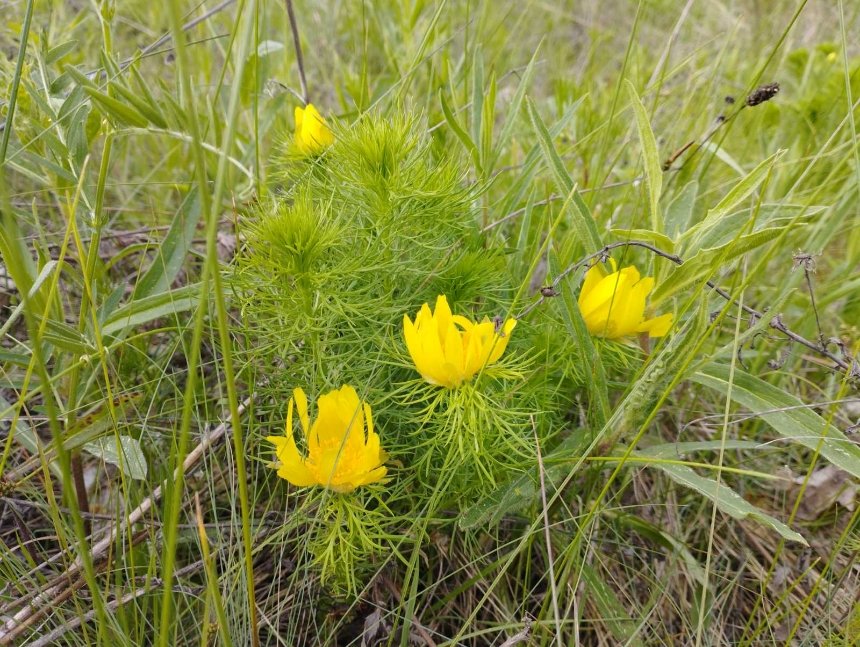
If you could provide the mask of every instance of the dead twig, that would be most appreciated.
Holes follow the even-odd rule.
[[[665,252],[651,244],[643,241],[630,240],[607,244],[598,251],[585,257],[569,266],[558,275],[551,285],[541,288],[539,297],[532,303],[521,310],[514,318],[520,319],[525,317],[547,300],[558,295],[560,283],[573,272],[587,265],[592,265],[596,262],[602,262],[608,259],[608,252],[617,248],[631,246],[641,247],[680,266],[685,262],[679,256]],[[835,366],[853,378],[860,378],[860,363],[850,355],[844,343],[835,337],[824,343],[816,343],[790,330],[783,322],[779,313],[770,318],[769,327],[779,332],[792,341],[801,345],[833,362]],[[736,300],[726,291],[709,279],[705,284],[719,295],[731,303],[737,304]],[[743,304],[738,304],[744,312],[756,320],[765,319],[765,313]],[[832,344],[839,348],[840,356],[834,353],[827,348]]]
[[[527,616],[524,620],[524,628],[519,632],[508,638],[505,642],[500,645],[500,647],[513,647],[521,643],[528,641],[531,631],[532,619]]]
[[[0,647],[13,644],[27,627],[48,612],[60,602],[68,598],[72,591],[82,586],[83,559],[79,556],[54,583],[33,598],[32,602],[10,618],[0,628]],[[91,547],[90,553],[93,564],[106,561],[118,537],[133,525],[141,520],[162,497],[164,483],[155,488],[151,495],[145,499],[119,524],[111,528],[102,539]],[[186,474],[197,464],[211,446],[223,438],[230,426],[229,422],[223,422],[205,436],[186,457],[181,468]],[[248,396],[239,407],[240,416],[250,406],[253,396]],[[173,475],[174,480],[178,475],[179,469]]]
[[[286,6],[296,55],[302,98],[305,104],[309,104],[309,98],[304,67],[303,58],[298,27],[292,0],[286,0]]]
[[[544,531],[547,554],[548,573],[550,580],[549,585],[554,615],[556,622],[556,640],[559,647],[563,647],[560,622],[560,615],[557,596],[557,589],[554,568],[554,558],[551,541],[550,522],[547,502],[544,469],[538,436],[533,414],[529,416],[536,445],[536,453],[538,465],[543,521],[544,519]],[[578,631],[575,631],[576,641],[578,646]]]

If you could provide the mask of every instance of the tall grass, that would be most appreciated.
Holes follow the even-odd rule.
[[[773,2],[370,2],[69,3],[22,1],[10,4],[0,34],[0,166],[0,645],[158,644],[301,645],[851,644],[860,631],[857,576],[860,452],[856,440],[860,338],[857,112],[860,60],[851,36],[860,26],[856,4],[785,0]],[[317,398],[345,383],[369,404],[387,456],[387,480],[346,494],[292,486],[277,477],[267,436],[283,434],[290,397],[298,386]],[[440,295],[470,320],[517,318],[505,355],[456,390],[430,386],[416,371],[403,337],[403,320]],[[667,337],[608,340],[592,333],[577,303],[585,270],[608,258],[655,278],[650,314],[674,313]],[[293,111],[305,95],[329,119],[336,141],[318,156],[301,155],[293,143]],[[287,15],[293,4],[297,44]]]

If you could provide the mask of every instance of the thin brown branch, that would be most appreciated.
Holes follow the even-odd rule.
[[[546,493],[546,488],[543,463],[539,440],[533,414],[529,416],[535,441],[539,477],[545,540],[546,544],[549,585],[554,616],[556,623],[556,639],[559,647],[563,647],[561,632],[561,620],[557,596],[557,587],[554,568],[554,558],[551,540],[550,523]]]
[[[663,251],[651,244],[643,241],[630,240],[607,244],[598,251],[587,256],[563,270],[555,279],[552,284],[541,289],[539,298],[515,315],[515,320],[524,318],[548,299],[558,295],[558,289],[561,283],[573,272],[587,265],[593,264],[594,259],[606,260],[610,251],[617,248],[632,246],[644,248],[679,265],[683,264],[683,260],[677,256]]]
[[[50,585],[33,598],[32,602],[6,621],[0,628],[0,647],[13,644],[24,630],[37,619],[53,609],[58,603],[66,599],[72,590],[83,585],[82,574],[84,563],[82,558],[78,557],[57,579],[58,583]],[[154,489],[151,495],[145,499],[119,524],[107,531],[104,537],[90,548],[90,556],[94,564],[105,561],[111,553],[111,549],[120,535],[142,519],[161,498],[165,482]],[[181,468],[186,475],[198,463],[211,446],[223,438],[230,426],[226,420],[206,435],[186,457]],[[251,403],[253,396],[249,396],[240,404],[238,414],[242,415]],[[180,468],[177,469],[172,478],[176,479]]]
[[[292,0],[285,0],[295,50],[301,90],[302,98],[305,104],[309,104],[309,95],[307,87],[303,58],[297,22]]]
[[[182,26],[182,31],[188,31],[235,2],[235,0],[223,0],[223,1],[200,16],[189,21]],[[142,57],[152,52],[162,45],[171,40],[173,34],[168,32],[158,39],[143,49],[138,54],[123,61],[119,67],[123,70],[131,64],[138,56]]]
[[[530,618],[527,617],[524,621],[524,628],[519,632],[508,638],[505,642],[500,645],[500,647],[514,647],[514,646],[528,641],[531,634],[531,626],[532,622]]]
[[[608,258],[608,252],[618,247],[634,246],[643,248],[678,265],[682,265],[684,261],[679,256],[665,252],[647,242],[631,240],[607,244],[598,251],[585,257],[569,266],[558,275],[552,284],[541,289],[539,298],[515,315],[516,319],[524,318],[547,300],[557,296],[560,283],[570,274],[586,265],[593,264],[595,259],[603,260]],[[782,320],[780,313],[772,316],[768,324],[770,328],[779,332],[789,339],[830,360],[841,370],[853,377],[860,378],[860,363],[848,353],[847,348],[837,339],[831,339],[829,343],[818,343],[811,341],[789,329]],[[726,291],[709,279],[705,284],[720,296],[732,303],[737,304],[736,300]],[[745,313],[750,315],[755,320],[763,319],[768,315],[744,304],[738,304]],[[839,346],[841,357],[828,349],[829,344]]]

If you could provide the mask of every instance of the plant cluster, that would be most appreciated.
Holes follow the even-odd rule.
[[[248,389],[261,392],[281,422],[286,402],[285,432],[265,438],[275,447],[271,463],[278,475],[299,489],[303,504],[319,511],[309,532],[291,536],[299,553],[307,549],[325,581],[355,593],[357,571],[388,551],[402,556],[402,545],[428,531],[408,520],[462,513],[512,478],[534,470],[536,452],[573,433],[565,420],[571,396],[557,387],[566,380],[547,371],[554,363],[533,341],[542,331],[511,316],[521,294],[517,278],[504,270],[504,251],[479,233],[476,204],[486,186],[468,182],[455,157],[435,153],[413,118],[389,119],[369,115],[352,126],[336,125],[336,134],[313,106],[296,110],[296,133],[281,162],[285,170],[273,198],[253,212],[231,280],[242,314],[241,352],[253,381]],[[624,341],[643,334],[661,338],[670,329],[672,313],[645,320],[646,301],[655,279],[641,277],[633,265],[608,274],[597,260],[588,272],[578,301],[584,323],[593,336]],[[261,443],[257,456],[268,461],[270,452]],[[582,388],[575,380],[567,384],[572,392]]]

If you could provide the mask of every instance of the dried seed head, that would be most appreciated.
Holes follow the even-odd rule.
[[[792,256],[793,264],[792,270],[800,268],[807,272],[815,272],[816,266],[815,258],[813,254],[798,251]]]
[[[746,99],[746,105],[752,107],[771,100],[779,91],[780,87],[778,83],[775,82],[762,85],[755,89]]]

